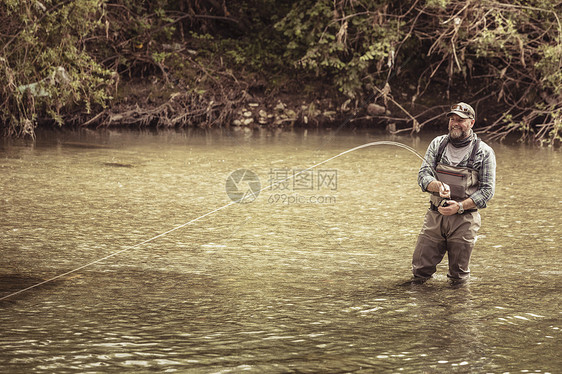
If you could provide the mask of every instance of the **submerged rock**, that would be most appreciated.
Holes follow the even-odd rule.
[[[103,165],[105,166],[116,167],[129,168],[133,168],[134,166],[133,164],[114,162],[104,162]]]

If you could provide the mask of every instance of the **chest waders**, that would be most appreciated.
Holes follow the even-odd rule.
[[[470,274],[469,265],[471,255],[481,223],[480,214],[476,209],[465,210],[463,214],[456,214],[449,216],[444,216],[437,211],[437,207],[444,199],[440,197],[438,193],[432,193],[430,198],[431,206],[426,214],[422,228],[417,241],[412,260],[412,271],[415,278],[423,281],[430,278],[436,272],[436,267],[441,261],[446,253],[448,253],[448,277],[454,280],[467,280]],[[434,167],[438,180],[449,185],[451,190],[451,199],[461,202],[477,191],[479,186],[478,171],[473,168],[475,156],[479,147],[480,139],[476,139],[466,167],[461,167],[442,164],[441,159],[448,142],[448,137],[440,145]]]
[[[451,199],[460,202],[468,198],[479,189],[479,184],[478,171],[473,168],[475,156],[479,147],[480,139],[476,139],[468,160],[467,166],[463,167],[448,165],[441,162],[444,151],[448,143],[448,137],[441,142],[436,159],[434,169],[437,175],[438,180],[450,186],[451,195]],[[430,198],[432,209],[436,209],[445,199],[440,197],[438,193],[432,191]]]

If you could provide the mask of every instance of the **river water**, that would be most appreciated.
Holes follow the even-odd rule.
[[[398,147],[376,146],[349,153],[290,179],[283,179],[348,149],[375,140],[395,140],[413,147],[423,154],[432,137],[394,137],[368,132],[331,134],[327,132],[241,132],[195,130],[182,132],[103,131],[41,132],[33,145],[5,140],[0,147],[0,298],[119,251],[123,252],[45,284],[0,301],[0,372],[13,373],[191,372],[196,373],[261,372],[274,373],[360,372],[463,373],[561,373],[561,312],[561,151],[518,145],[492,144],[498,160],[497,194],[482,214],[483,226],[471,261],[472,279],[466,286],[452,286],[446,280],[447,260],[442,261],[435,277],[424,285],[409,285],[411,254],[427,207],[427,197],[416,184],[416,174],[421,162],[415,155]],[[249,170],[253,179],[230,178],[241,190],[260,191],[255,201],[232,205],[225,187],[230,174],[240,169]],[[144,244],[139,244],[221,207],[225,208]]]

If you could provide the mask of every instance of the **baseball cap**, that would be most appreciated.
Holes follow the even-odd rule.
[[[461,103],[454,104],[451,108],[450,112],[447,113],[447,117],[453,114],[457,114],[458,115],[462,118],[467,119],[465,118],[475,119],[475,111],[470,105],[463,102],[459,102]]]

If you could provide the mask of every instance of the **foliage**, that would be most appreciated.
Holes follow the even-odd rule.
[[[418,83],[431,81],[434,76],[447,76],[450,90],[454,81],[464,82],[472,101],[483,106],[485,111],[493,103],[493,120],[482,129],[495,137],[503,138],[514,131],[520,131],[524,138],[533,138],[540,142],[552,143],[561,138],[559,114],[562,109],[562,28],[560,21],[562,3],[545,0],[513,1],[484,0],[479,2],[469,2],[452,0],[443,8],[427,7],[419,10],[420,15],[414,28],[416,35],[421,42],[428,46],[429,66],[420,76]]]
[[[403,34],[400,28],[401,20],[387,16],[388,4],[378,1],[354,2],[350,1],[309,0],[295,3],[289,13],[276,25],[276,29],[282,32],[288,42],[284,55],[287,61],[292,61],[295,68],[301,68],[312,72],[317,76],[326,77],[332,80],[335,86],[347,97],[355,98],[365,91],[373,91],[373,86],[385,81],[386,74],[394,63],[395,48]]]
[[[0,4],[0,33],[2,40],[0,54],[0,96],[2,104],[0,108],[0,120],[7,125],[6,130],[9,135],[33,135],[34,123],[38,116],[48,116],[61,125],[65,120],[64,116],[79,106],[88,113],[94,105],[103,106],[111,98],[108,88],[112,78],[111,73],[93,59],[85,49],[86,38],[100,26],[100,17],[103,13],[102,2],[98,0],[82,0],[61,2],[50,0],[9,0]]]
[[[182,105],[195,105],[195,113],[207,113],[198,119],[215,123],[228,120],[229,114],[252,91],[273,95],[281,90],[298,96],[312,91],[316,97],[326,97],[335,102],[355,102],[357,108],[367,98],[372,101],[382,100],[416,130],[443,111],[442,105],[457,100],[470,101],[486,121],[480,129],[500,138],[518,131],[523,137],[550,144],[561,139],[562,97],[562,2],[558,0],[489,0],[475,1],[453,0],[301,0],[201,0],[190,2],[175,0],[65,0],[5,0],[0,6],[0,84],[0,119],[8,133],[19,135],[32,134],[37,118],[50,118],[60,124],[79,120],[83,114],[101,113],[105,105],[118,106],[129,98],[115,94],[122,81],[138,79],[165,82],[164,92],[173,92],[166,107],[178,107],[178,91],[182,92]],[[210,115],[218,109],[221,115]]]

